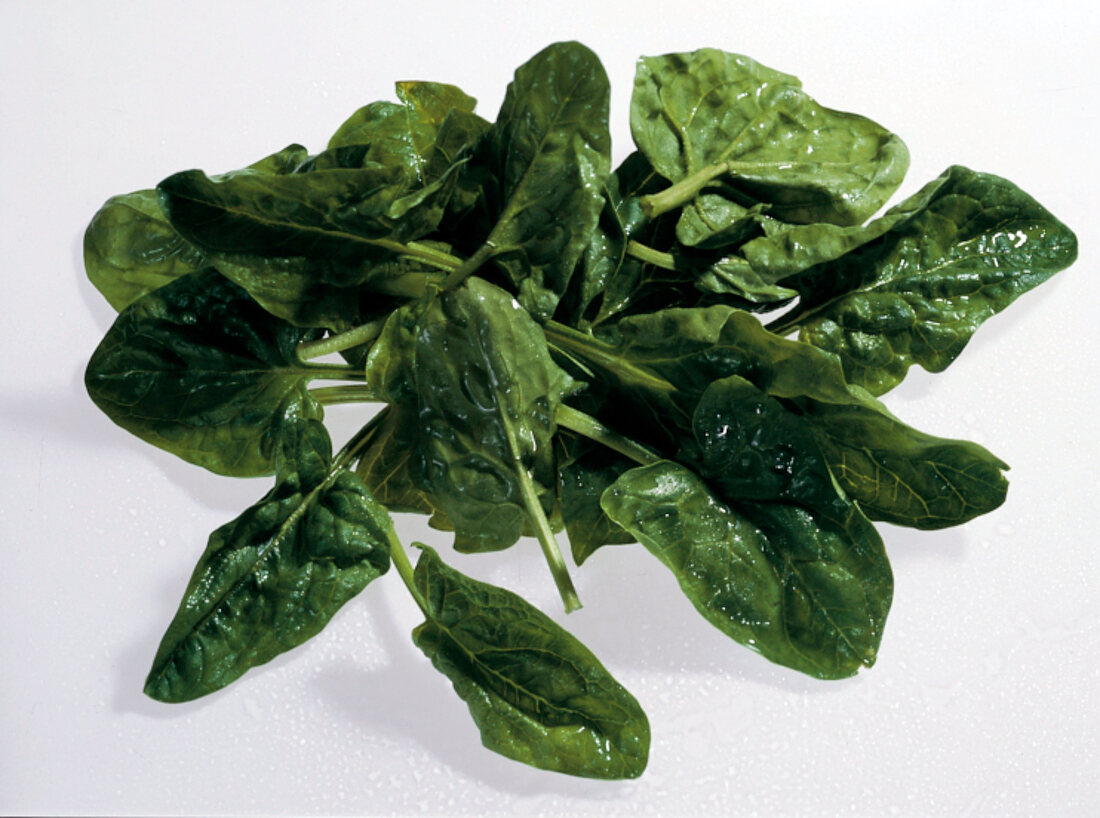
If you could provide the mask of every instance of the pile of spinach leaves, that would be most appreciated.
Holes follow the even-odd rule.
[[[921,433],[894,416],[876,399],[900,382],[913,363],[935,372],[949,366],[981,323],[1075,259],[1076,237],[1041,205],[1007,180],[956,166],[873,220],[903,179],[909,156],[901,139],[865,117],[824,108],[804,93],[798,80],[741,56],[710,49],[640,59],[629,109],[636,150],[611,170],[608,79],[596,55],[578,43],[557,43],[518,68],[494,123],[474,113],[475,101],[453,85],[399,82],[396,102],[374,102],[355,112],[316,155],[295,144],[234,173],[212,176],[193,169],[106,202],[86,231],[87,275],[120,314],[86,367],[88,393],[111,420],[144,440],[221,475],[274,475],[274,486],[254,506],[213,533],[156,655],[144,690],[159,701],[182,701],[205,695],[317,634],[343,605],[393,565],[425,617],[412,638],[467,704],[488,748],[537,767],[594,778],[637,777],[647,764],[650,727],[639,704],[577,639],[517,595],[461,574],[422,544],[414,567],[396,536],[389,512],[422,512],[464,552],[504,550],[528,534],[537,538],[568,611],[580,606],[555,535],[565,530],[577,566],[603,546],[639,543],[667,567],[705,620],[771,661],[825,680],[846,677],[874,662],[893,592],[890,564],[873,520],[931,530],[960,524],[1001,505],[1006,465],[980,445]],[[335,454],[322,418],[325,404],[366,403],[363,428]]]

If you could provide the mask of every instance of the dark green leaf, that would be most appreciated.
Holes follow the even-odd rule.
[[[603,494],[602,505],[609,516],[633,535],[674,573],[688,599],[707,620],[734,639],[773,661],[819,678],[844,678],[873,663],[892,596],[892,576],[881,542],[871,525],[855,511],[846,535],[829,526],[821,526],[811,512],[792,505],[743,503],[729,504],[712,492],[700,477],[683,465],[666,461],[626,472]]]
[[[517,471],[527,470],[535,484],[544,513],[551,514],[555,504],[557,483],[552,438],[555,431],[554,413],[563,396],[575,388],[569,376],[551,361],[541,329],[508,293],[474,276],[462,287],[441,294],[427,305],[416,325],[415,348],[411,373],[416,395],[422,471],[432,490],[433,500],[455,527],[457,549],[474,551],[500,549],[513,544],[523,532],[528,514]]]
[[[606,447],[562,431],[558,437],[564,450],[559,466],[559,483],[561,514],[570,543],[573,559],[580,566],[593,552],[604,545],[633,543],[635,539],[606,515],[600,505],[600,499],[605,489],[623,473],[636,464]]]
[[[724,305],[701,309],[668,309],[659,313],[625,318],[616,325],[615,344],[549,330],[551,339],[596,368],[614,390],[612,400],[629,398],[638,416],[646,410],[682,431],[690,427],[684,420],[685,406],[698,400],[713,382],[736,375],[805,416],[836,480],[871,518],[922,528],[937,528],[960,523],[996,508],[1004,499],[1006,484],[1000,473],[1007,466],[987,451],[973,443],[936,437],[916,431],[898,420],[864,390],[847,384],[839,358],[805,343],[782,338],[766,331],[755,317]]]
[[[631,127],[635,142],[656,169],[670,181],[684,184],[670,195],[669,207],[685,203],[719,179],[728,190],[721,194],[735,205],[748,206],[762,201],[771,205],[770,215],[788,222],[859,224],[881,207],[901,182],[908,165],[908,151],[898,138],[867,118],[824,108],[804,93],[797,78],[769,69],[744,56],[708,49],[639,60],[631,106]],[[713,231],[725,230],[745,214],[735,207],[719,217],[713,202],[703,206]]]
[[[215,271],[210,269],[180,278],[143,297],[122,311],[92,356],[84,378],[92,400],[117,424],[148,442],[217,473],[238,476],[269,474],[275,465],[270,431],[281,404],[290,395],[301,394],[311,372],[297,361],[296,346],[310,334],[268,314],[241,289]]]
[[[496,220],[488,239],[494,249],[494,262],[505,271],[518,290],[519,302],[538,319],[551,316],[597,223],[603,203],[601,191],[610,170],[610,137],[608,129],[609,84],[598,57],[578,42],[552,44],[518,69],[508,89],[496,122],[485,137],[499,189]]]
[[[472,579],[444,565],[434,551],[424,546],[415,570],[415,585],[426,603],[426,621],[413,632],[414,642],[452,682],[457,693],[467,704],[487,749],[535,767],[578,776],[607,779],[635,778],[643,772],[648,759],[650,725],[636,699],[612,677],[591,652],[555,622],[515,594]]]
[[[392,524],[386,511],[374,501],[360,480],[342,464],[332,462],[330,438],[319,420],[320,408],[297,400],[286,403],[274,434],[278,440],[275,486],[261,501],[212,534],[176,614],[159,647],[144,692],[158,700],[172,702],[192,700],[226,686],[247,671],[308,640],[321,631],[344,603],[388,569]]]
[[[780,319],[780,328],[798,326],[802,340],[840,355],[848,380],[882,395],[902,380],[913,363],[933,372],[942,371],[956,358],[981,323],[1076,259],[1076,236],[1036,201],[1007,180],[955,166],[898,208],[906,214],[881,235],[832,261],[812,267],[782,283],[799,290],[802,298],[795,312]]]
[[[155,190],[150,189],[113,197],[103,205],[93,218],[84,235],[84,263],[89,279],[116,310],[121,310],[142,296],[177,278],[207,266],[208,260],[202,251],[181,237],[163,214]],[[292,145],[251,165],[250,171],[277,175],[288,173],[307,153],[301,145]]]

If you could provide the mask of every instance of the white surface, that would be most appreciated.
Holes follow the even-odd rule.
[[[0,813],[17,814],[1081,815],[1097,815],[1100,549],[1097,542],[1097,330],[1097,14],[1081,3],[750,3],[693,1],[671,3],[125,3],[0,3],[2,343],[0,542]],[[956,365],[938,377],[916,372],[886,400],[901,418],[932,433],[976,439],[1013,465],[1007,505],[961,529],[926,534],[882,526],[896,574],[896,598],[877,666],[852,680],[824,684],[769,665],[704,624],[656,562],[637,549],[606,549],[574,574],[586,607],[566,623],[642,701],[652,721],[651,767],[636,783],[587,782],[531,770],[483,751],[463,705],[407,639],[417,614],[395,576],[384,578],[348,606],[319,638],[204,701],[172,707],[142,698],[143,676],[208,534],[266,491],[266,483],[209,476],[129,437],[96,411],[82,389],[82,368],[113,314],[82,276],[80,242],[85,223],[108,195],[150,186],[177,169],[234,169],[294,140],[317,150],[346,115],[367,101],[392,98],[392,81],[413,78],[454,82],[481,99],[480,112],[493,117],[515,67],[552,40],[576,38],[595,48],[611,75],[616,160],[628,152],[627,108],[636,56],[716,45],[797,75],[823,104],[867,114],[901,134],[914,156],[905,196],[955,162],[1013,178],[1079,233],[1078,264],[985,325]],[[464,570],[515,589],[564,620],[536,546],[530,541],[504,554],[452,560]],[[403,536],[447,544],[416,521],[401,520]],[[352,432],[353,412],[331,410],[342,435]]]

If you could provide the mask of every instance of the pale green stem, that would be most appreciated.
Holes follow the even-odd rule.
[[[448,290],[458,286],[467,277],[474,272],[498,250],[497,246],[490,241],[486,241],[480,248],[459,267],[451,272],[442,283],[441,290]]]
[[[312,341],[304,342],[298,345],[297,352],[300,359],[304,361],[349,349],[371,341],[380,334],[387,318],[383,317],[338,334]]]
[[[629,240],[626,247],[626,253],[639,260],[667,270],[676,270],[676,260],[671,254],[657,250],[633,240]]]
[[[716,178],[728,172],[732,165],[728,162],[721,162],[707,166],[684,178],[662,191],[642,197],[639,201],[644,213],[648,218],[653,218],[682,205],[690,201]]]
[[[362,385],[342,385],[310,389],[310,395],[325,405],[349,403],[377,402],[379,399],[370,388]]]

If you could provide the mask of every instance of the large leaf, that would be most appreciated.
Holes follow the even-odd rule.
[[[1007,466],[984,448],[970,442],[941,438],[919,432],[901,422],[864,390],[847,384],[839,357],[808,344],[776,336],[763,328],[756,317],[724,305],[701,309],[675,309],[625,318],[615,326],[614,343],[548,328],[550,339],[598,370],[619,397],[631,399],[634,418],[649,413],[682,431],[692,427],[685,418],[712,383],[737,375],[803,418],[820,447],[831,473],[845,492],[858,501],[869,517],[920,528],[937,528],[957,524],[997,508],[1003,501],[1007,484],[1001,473]],[[607,418],[613,427],[623,423],[619,417]]]
[[[765,67],[746,57],[711,49],[640,59],[631,104],[631,129],[636,143],[656,169],[671,182],[683,183],[666,205],[685,204],[706,189],[737,205],[767,202],[772,216],[792,223],[826,222],[843,225],[860,223],[881,207],[898,186],[908,166],[908,152],[899,138],[865,117],[824,108],[804,93],[797,78]],[[724,230],[745,215],[737,206],[719,216],[712,201],[706,218],[713,232]]]
[[[486,146],[499,187],[496,221],[488,237],[496,264],[504,270],[517,288],[519,301],[538,319],[552,314],[599,218],[603,202],[601,190],[610,170],[610,137],[608,129],[609,81],[595,53],[576,42],[549,45],[516,71],[496,120],[486,137]]]
[[[511,546],[522,534],[529,515],[521,484],[520,470],[530,474],[544,513],[551,514],[556,500],[556,472],[552,439],[555,430],[554,413],[563,396],[574,388],[570,377],[551,360],[542,330],[508,293],[474,276],[462,287],[443,293],[429,303],[417,322],[413,363],[410,370],[416,398],[421,472],[431,489],[433,500],[456,528],[455,548],[471,551],[490,550]]]
[[[178,279],[145,296],[122,311],[95,351],[86,369],[85,380],[90,397],[115,423],[148,442],[217,473],[238,476],[269,474],[274,467],[274,444],[270,432],[284,398],[301,393],[312,372],[298,361],[295,347],[311,334],[267,313],[240,288],[210,268]]]
[[[89,279],[116,310],[121,310],[142,296],[181,276],[201,269],[209,263],[204,253],[179,235],[162,212],[155,189],[148,189],[113,197],[106,202],[94,216],[84,235],[84,263]],[[279,174],[289,173],[307,154],[304,147],[294,144],[251,165],[248,170],[258,173]]]
[[[784,281],[803,296],[795,312],[781,318],[777,330],[798,326],[802,340],[840,355],[848,380],[880,395],[899,383],[913,363],[933,372],[942,371],[957,357],[981,323],[1076,259],[1077,243],[1074,234],[1032,198],[1006,179],[954,166],[911,199],[897,206],[906,216],[895,222],[893,211],[885,216],[892,223],[882,235],[827,263],[816,265]]]
[[[403,242],[422,236],[435,227],[442,213],[441,204],[431,196],[440,190],[440,182],[409,192],[402,167],[370,163],[360,168],[336,168],[283,176],[239,175],[218,181],[196,170],[177,173],[158,185],[161,203],[172,224],[186,238],[208,252],[267,257],[300,256],[325,259],[328,263],[317,267],[317,274],[328,283],[350,285],[362,283],[371,277],[368,262],[404,250]]]
[[[635,698],[613,678],[590,651],[555,622],[512,592],[471,579],[445,565],[434,551],[424,546],[414,573],[416,587],[426,604],[426,621],[413,632],[414,642],[452,682],[457,693],[467,704],[486,747],[505,756],[539,768],[579,776],[604,779],[635,778],[645,770],[650,741],[648,720]]]
[[[178,611],[161,642],[144,689],[154,699],[175,702],[190,700],[224,687],[249,670],[306,641],[321,631],[342,605],[389,568],[389,540],[394,536],[389,516],[345,464],[333,462],[329,438],[314,404],[292,401],[285,404],[275,432],[278,439],[276,485],[261,501],[211,535],[207,548],[193,574]]]
[[[712,625],[770,660],[822,679],[843,678],[874,662],[892,595],[892,576],[880,539],[866,520],[854,515],[847,535],[822,524],[806,509],[784,504],[729,503],[711,491],[702,478],[681,464],[664,461],[624,473],[602,496],[604,510],[673,572],[689,600]]]

